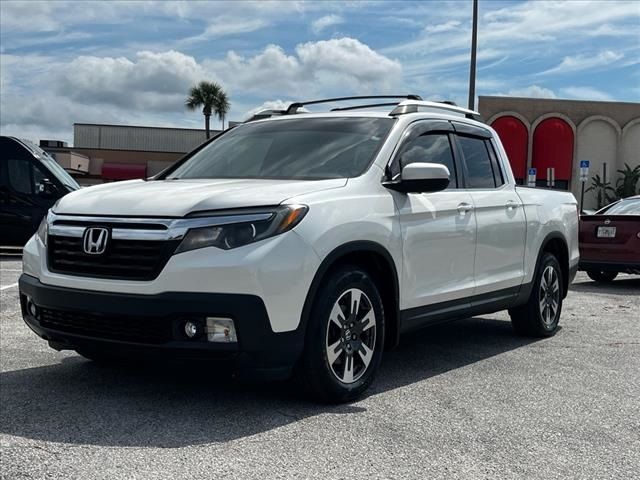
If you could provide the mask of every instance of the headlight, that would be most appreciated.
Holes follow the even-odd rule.
[[[179,253],[205,247],[214,246],[226,250],[239,247],[283,233],[292,229],[299,223],[308,211],[308,207],[301,205],[291,205],[274,208],[269,212],[273,214],[266,220],[250,222],[241,222],[217,226],[190,229],[175,252]]]
[[[47,220],[48,214],[45,214],[39,226],[37,231],[37,235],[38,237],[45,246],[47,245],[47,241],[48,225]]]

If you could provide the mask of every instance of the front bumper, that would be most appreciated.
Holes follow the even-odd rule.
[[[585,271],[591,270],[636,274],[640,274],[640,263],[636,262],[625,262],[615,261],[617,262],[607,261],[581,260],[579,266],[580,270]]]
[[[302,327],[292,331],[277,333],[272,330],[266,308],[260,297],[246,294],[169,292],[152,295],[100,292],[45,285],[36,278],[23,274],[19,281],[20,298],[23,317],[27,325],[54,348],[61,350],[91,348],[135,356],[189,359],[227,359],[242,373],[254,373],[271,378],[283,378],[289,375],[303,348],[304,334]],[[207,316],[232,318],[235,322],[238,343],[214,343],[206,341],[206,335],[193,339],[187,338],[182,327],[186,318],[200,320]],[[37,305],[39,314],[35,318],[27,309],[27,295]]]

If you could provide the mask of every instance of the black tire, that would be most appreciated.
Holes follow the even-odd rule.
[[[515,331],[520,335],[534,337],[549,337],[554,335],[557,331],[562,308],[562,302],[564,296],[562,270],[557,259],[553,254],[545,252],[541,258],[535,274],[533,286],[530,296],[526,304],[509,310],[512,324]],[[548,290],[545,285],[552,285]],[[554,301],[556,306],[553,310]]]
[[[384,312],[382,300],[377,288],[369,274],[359,266],[342,266],[325,278],[315,297],[308,324],[304,351],[296,370],[297,381],[308,395],[315,400],[328,403],[341,403],[356,399],[368,388],[373,381],[381,360],[384,343]],[[359,307],[354,317],[352,306],[357,295],[360,299]],[[333,351],[333,364],[329,359],[330,345],[338,345]],[[340,323],[331,320],[332,312],[338,312],[343,315],[333,315],[340,319]],[[371,324],[375,326],[372,333]],[[346,306],[350,311],[346,313]]]
[[[587,270],[586,272],[589,277],[593,280],[600,283],[609,283],[613,281],[617,276],[619,272],[603,271]]]

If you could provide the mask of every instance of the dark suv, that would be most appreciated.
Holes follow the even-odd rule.
[[[0,246],[23,246],[30,237],[34,234],[47,211],[58,199],[70,192],[80,188],[74,179],[48,154],[33,143],[11,137],[4,136],[0,138],[0,231]]]

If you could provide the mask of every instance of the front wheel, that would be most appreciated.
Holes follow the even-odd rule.
[[[562,308],[563,296],[563,283],[562,272],[559,262],[552,253],[544,253],[538,266],[530,296],[526,304],[509,310],[513,327],[518,334],[536,337],[549,337],[556,333]]]
[[[381,360],[384,341],[384,312],[381,297],[374,282],[366,271],[356,266],[341,267],[323,281],[323,285],[318,291],[308,325],[305,349],[298,368],[298,380],[313,398],[330,403],[346,402],[355,399],[367,389],[373,380]]]
[[[589,270],[585,273],[593,280],[600,283],[609,283],[613,281],[617,276],[619,272],[601,271]]]

